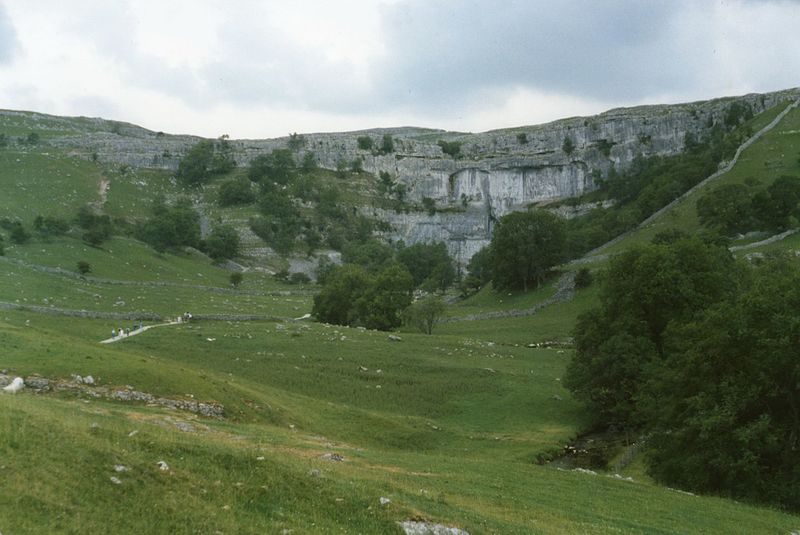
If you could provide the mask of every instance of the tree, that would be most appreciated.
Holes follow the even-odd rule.
[[[575,328],[576,354],[567,369],[563,384],[589,407],[596,425],[629,428],[637,424],[636,399],[640,397],[646,370],[665,356],[665,334],[670,323],[688,321],[710,304],[720,301],[735,292],[736,284],[732,275],[736,270],[732,257],[725,247],[708,244],[695,237],[685,237],[671,243],[655,244],[629,250],[613,258],[603,276],[599,307],[581,316]]]
[[[9,236],[12,242],[16,244],[23,244],[30,240],[31,236],[30,234],[24,227],[21,222],[16,222],[11,229]]]
[[[434,326],[445,312],[446,308],[443,302],[439,299],[432,296],[429,296],[414,303],[406,309],[403,315],[403,319],[405,324],[414,326],[424,333],[430,335]]]
[[[564,259],[566,248],[566,228],[563,219],[549,212],[542,211],[514,212],[501,218],[495,228],[491,243],[492,257],[492,280],[495,288],[502,289],[521,288],[527,292],[529,283],[534,282],[539,285],[549,270]]]
[[[700,222],[707,227],[717,229],[728,235],[739,232],[745,232],[751,229],[753,224],[752,205],[750,188],[743,184],[726,184],[718,187],[710,191],[698,199],[696,203],[697,212]]]
[[[45,217],[40,215],[34,220],[34,228],[41,236],[63,235],[69,230],[70,224],[65,220],[49,216]]]
[[[767,502],[795,510],[800,509],[800,468],[797,463],[797,451],[800,447],[800,396],[797,345],[800,340],[800,324],[797,320],[797,311],[800,306],[800,271],[791,260],[778,259],[769,261],[748,273],[743,283],[743,290],[709,307],[693,320],[676,325],[669,334],[667,357],[650,373],[639,404],[652,434],[648,456],[649,472],[660,481],[692,490],[716,493],[761,502]]]
[[[78,272],[82,275],[85,275],[91,272],[91,267],[89,263],[89,262],[81,260],[77,262],[77,268]]]
[[[357,137],[357,144],[359,149],[367,151],[372,150],[374,143],[372,137],[365,135]]]
[[[371,277],[363,267],[355,265],[344,265],[332,270],[327,276],[321,291],[314,298],[312,313],[318,320],[323,322],[342,325],[350,325],[356,320],[354,308],[354,303],[359,299],[366,288],[371,282]]]
[[[383,134],[380,151],[381,154],[390,154],[395,150],[393,137],[389,134]]]
[[[410,304],[412,299],[413,279],[406,269],[398,264],[394,264],[387,267],[380,272],[355,303],[356,323],[371,329],[384,330],[390,330],[401,325],[402,321],[401,317],[402,313]]]
[[[248,177],[251,181],[261,183],[262,187],[268,190],[273,189],[275,184],[282,186],[288,184],[292,179],[296,170],[296,166],[293,153],[288,149],[275,149],[269,154],[256,157],[250,162],[248,170]]]
[[[220,186],[219,191],[218,202],[220,206],[228,206],[248,204],[254,202],[255,198],[255,194],[252,189],[251,182],[244,178],[237,178],[223,182]]]
[[[792,225],[792,218],[796,218],[800,217],[800,178],[792,176],[788,176],[784,175],[775,180],[767,189],[768,199],[769,201],[767,210],[762,210],[760,214],[761,219],[771,228],[778,230],[787,228]]]
[[[167,205],[159,198],[152,208],[153,216],[138,227],[136,233],[139,238],[150,245],[158,252],[162,252],[171,247],[187,246],[196,247],[200,246],[200,221],[199,214],[193,209],[191,201],[187,199],[180,199],[173,205]]]
[[[448,253],[446,246],[442,241],[434,244],[419,243],[399,249],[397,256],[398,261],[406,267],[412,276],[415,287],[422,287],[429,291],[443,291],[451,285],[455,279],[456,272],[451,258]]]
[[[238,233],[231,225],[222,225],[214,228],[205,241],[205,250],[210,257],[215,260],[221,260],[233,258],[238,254],[240,238]]]
[[[574,152],[575,148],[574,142],[572,140],[569,136],[565,136],[562,145],[562,149],[565,154],[569,157]]]
[[[462,142],[458,141],[451,141],[439,140],[437,143],[440,147],[443,153],[452,157],[455,159],[459,158],[461,155],[461,148]]]
[[[238,288],[243,281],[243,274],[240,272],[234,272],[230,274],[229,279],[230,283],[234,288]]]
[[[300,135],[295,132],[295,133],[290,134],[287,143],[289,150],[293,152],[296,152],[303,148],[306,144],[306,140],[304,136]]]
[[[210,140],[202,140],[191,148],[187,154],[183,157],[179,163],[176,175],[177,180],[185,185],[194,186],[204,183],[210,176],[210,170],[214,155],[214,143]]]

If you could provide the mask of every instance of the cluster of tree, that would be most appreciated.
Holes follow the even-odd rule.
[[[730,184],[717,187],[700,197],[696,204],[698,216],[703,225],[727,235],[755,230],[763,230],[780,231],[797,225],[800,217],[800,178],[791,176],[781,176],[765,189],[753,181],[739,184]]]
[[[600,306],[580,317],[575,332],[576,352],[564,378],[567,387],[588,406],[598,428],[613,428],[647,435],[649,472],[663,483],[800,509],[800,473],[796,459],[800,441],[800,387],[796,348],[800,338],[796,312],[800,306],[800,270],[795,263],[785,259],[770,260],[758,266],[737,263],[725,248],[674,233],[658,236],[652,244],[626,252],[612,259],[604,275]]]
[[[314,299],[312,314],[320,321],[341,325],[360,326],[373,329],[388,330],[398,327],[402,322],[401,314],[412,302],[413,279],[408,271],[396,264],[390,265],[373,274],[361,265],[355,264],[347,264],[330,270],[321,291]]]
[[[199,215],[193,208],[190,199],[182,198],[171,205],[166,203],[163,199],[157,199],[152,208],[152,217],[140,224],[136,230],[136,237],[153,247],[157,252],[163,252],[170,248],[182,246],[200,247],[201,232]]]
[[[439,140],[437,143],[441,149],[443,153],[450,156],[455,159],[461,158],[461,150],[462,142],[458,141],[451,141]]]
[[[418,287],[429,291],[444,290],[455,281],[455,268],[444,244],[417,244],[407,247],[400,244],[397,248],[374,239],[368,239],[359,243],[350,243],[343,250],[343,266],[337,267],[328,265],[318,273],[318,281],[322,286],[322,292],[315,298],[313,314],[321,321],[345,325],[358,325],[373,329],[388,330],[398,327],[405,317],[407,322],[429,331],[432,327],[432,321],[419,320],[431,311],[419,304],[404,317],[404,312],[411,304],[411,292]]]
[[[235,161],[233,157],[233,150],[227,135],[223,135],[216,140],[202,140],[193,146],[185,156],[180,160],[176,177],[183,185],[194,186],[206,183],[215,176],[222,175],[229,172],[235,168]]]
[[[368,135],[359,136],[357,140],[358,149],[366,151],[370,151],[375,155],[383,155],[392,153],[395,150],[393,137],[388,133],[383,135],[379,146],[377,146],[373,138]]]
[[[510,289],[527,291],[530,285],[538,286],[546,277],[552,268],[566,259],[567,243],[566,223],[562,218],[546,211],[532,211],[528,212],[513,212],[501,218],[495,225],[491,243],[473,256],[467,266],[468,274],[461,283],[462,292],[466,295],[478,289],[491,281],[495,289],[502,290]]]
[[[34,230],[40,235],[44,237],[51,236],[56,236],[66,234],[70,228],[69,222],[63,219],[50,216],[46,216],[38,215],[35,219],[33,225]]]
[[[113,226],[111,219],[108,215],[96,213],[90,206],[84,206],[79,209],[75,222],[83,230],[82,239],[87,243],[97,248],[112,235]]]
[[[726,113],[724,121],[712,127],[704,138],[699,139],[688,133],[686,137],[684,153],[673,156],[637,157],[625,172],[618,172],[612,167],[605,177],[596,173],[595,180],[599,186],[598,190],[574,202],[608,199],[614,200],[616,204],[608,209],[598,208],[583,216],[568,220],[568,256],[574,258],[634,227],[647,217],[679,196],[715,171],[722,160],[732,157],[736,149],[750,133],[750,128],[743,122],[753,114],[746,106],[733,103]]]

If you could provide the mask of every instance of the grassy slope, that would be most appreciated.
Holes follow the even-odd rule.
[[[616,244],[602,251],[601,254],[611,254],[619,252],[634,245],[648,242],[659,232],[672,227],[691,233],[699,231],[701,227],[696,210],[697,199],[710,189],[726,184],[742,183],[749,178],[755,178],[765,187],[782,175],[800,175],[800,109],[795,108],[785,117],[782,122],[744,152],[733,169],[686,198],[649,225],[636,231]],[[763,113],[752,120],[751,125],[755,132],[770,122],[785,107],[779,106]]]
[[[404,332],[402,342],[388,341],[386,334],[306,323],[210,322],[159,328],[109,346],[98,344],[118,322],[45,316],[24,312],[0,311],[0,367],[22,375],[37,373],[50,377],[92,374],[104,386],[127,385],[158,395],[221,402],[229,417],[219,422],[161,408],[78,398],[73,394],[0,396],[0,465],[8,482],[0,490],[0,523],[2,533],[81,532],[209,532],[392,533],[396,521],[416,516],[464,527],[472,533],[784,533],[800,525],[797,517],[720,499],[689,496],[648,484],[556,470],[531,463],[538,456],[559,449],[582,426],[581,412],[558,381],[571,352],[525,349],[526,343],[568,338],[575,315],[593,304],[597,290],[589,288],[569,303],[553,306],[532,317],[453,323],[441,326],[433,337]],[[101,249],[88,248],[71,237],[7,248],[8,257],[71,270],[79,259],[89,260],[97,277],[173,283],[162,287],[121,286],[75,280],[0,261],[0,299],[108,311],[149,310],[170,314],[184,311],[249,312],[297,316],[311,308],[309,295],[278,297],[246,293],[287,289],[262,276],[247,275],[243,292],[223,294],[186,288],[177,283],[227,287],[227,274],[195,256],[157,255],[132,239],[114,238]],[[64,218],[84,202],[96,199],[101,172],[92,164],[25,154],[31,169],[21,182],[6,160],[0,167],[0,180],[18,180],[22,185],[3,209],[28,221],[47,206],[34,193],[46,168],[54,198],[65,196]],[[151,191],[134,183],[146,176],[168,188],[165,176],[138,172],[111,179],[108,209],[136,214]],[[454,308],[453,315],[528,307],[550,296],[550,286],[527,295],[501,296],[485,291]],[[338,452],[347,459],[341,464],[319,459],[325,452]],[[164,459],[172,469],[161,473],[154,464]],[[194,431],[180,431],[175,422],[192,423]],[[130,472],[113,473],[114,464],[128,465]],[[393,499],[388,507],[378,505],[379,495]],[[119,487],[110,482],[111,475],[123,480]]]

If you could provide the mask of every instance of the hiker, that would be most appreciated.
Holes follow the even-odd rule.
[[[112,328],[112,339],[115,338],[116,338],[117,332],[116,334],[116,330]]]

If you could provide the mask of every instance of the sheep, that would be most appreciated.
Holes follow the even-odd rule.
[[[3,388],[4,391],[10,393],[15,394],[24,387],[24,380],[20,377],[16,377],[11,383]]]

